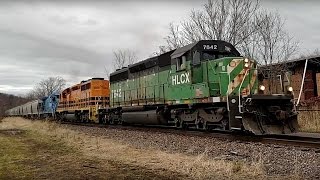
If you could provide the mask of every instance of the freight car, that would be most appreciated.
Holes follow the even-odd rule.
[[[174,125],[179,128],[194,127],[200,129],[214,129],[247,131],[257,134],[274,134],[294,132],[297,128],[297,114],[294,110],[294,105],[292,101],[291,87],[287,87],[288,91],[278,94],[264,94],[265,86],[258,84],[257,69],[257,61],[242,57],[233,45],[224,41],[212,40],[202,40],[152,58],[134,64],[110,74],[110,80],[111,93],[110,98],[110,107],[101,116],[105,123],[168,125]]]
[[[59,100],[58,98],[59,94],[55,93],[54,93],[50,95],[42,98],[43,99],[35,100],[31,101],[17,107],[7,110],[6,113],[7,116],[21,116],[27,118],[33,119],[37,119],[49,117],[53,117],[55,114],[57,105]]]
[[[6,113],[7,116],[20,116],[28,118],[36,118],[40,117],[41,113],[42,113],[41,109],[41,105],[42,101],[40,100],[33,100],[17,107],[7,110]]]

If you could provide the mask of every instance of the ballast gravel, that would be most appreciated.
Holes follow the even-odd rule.
[[[207,136],[200,136],[189,133],[170,133],[152,128],[150,129],[141,127],[139,128],[117,128],[113,127],[109,128],[103,128],[82,126],[66,125],[64,127],[93,136],[97,136],[114,140],[122,143],[131,145],[137,148],[150,148],[173,153],[181,153],[193,155],[196,155],[204,153],[210,158],[220,160],[241,161],[251,163],[253,162],[262,164],[265,172],[270,176],[275,175],[296,175],[305,179],[320,179],[320,149],[300,147],[286,145],[266,144],[255,142],[235,140],[226,139],[226,138]]]

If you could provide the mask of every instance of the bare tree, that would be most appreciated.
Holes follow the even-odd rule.
[[[282,89],[278,87],[280,83],[279,78],[281,77],[282,80],[286,80],[286,72],[288,72],[290,68],[287,63],[282,63],[287,61],[297,52],[298,48],[298,42],[293,39],[285,30],[284,26],[285,22],[278,13],[273,13],[262,11],[256,14],[255,20],[255,24],[256,30],[254,38],[256,38],[254,42],[248,45],[244,45],[243,47],[255,47],[255,52],[250,55],[260,63],[264,67],[260,68],[260,73],[265,77],[269,79],[268,86],[269,84],[269,90],[273,93],[278,93],[282,91]]]
[[[257,38],[256,40],[257,50],[255,54],[255,58],[265,65],[271,64],[278,63],[282,61],[287,61],[297,50],[298,46],[298,42],[293,40],[289,35],[284,29],[284,21],[278,13],[270,13],[265,11],[257,14],[255,19],[257,31],[256,32]]]
[[[38,99],[49,95],[55,92],[60,93],[60,91],[62,91],[66,84],[66,81],[61,77],[49,77],[49,78],[41,80],[33,89],[33,90],[29,92],[26,96],[27,98],[32,99]]]
[[[136,62],[137,60],[136,54],[135,52],[128,49],[120,49],[113,52],[114,57],[113,62],[114,69],[120,69]]]
[[[212,39],[219,40],[224,40],[233,44],[245,56],[254,58],[262,64],[267,65],[283,60],[288,60],[296,51],[298,47],[298,43],[284,30],[284,21],[278,13],[269,13],[266,11],[261,9],[259,0],[215,0],[208,0],[203,9],[201,10],[192,10],[189,19],[186,20],[177,25],[171,23],[169,27],[169,35],[165,37],[166,42],[166,46],[160,46],[160,52],[171,50],[200,40]]]
[[[178,25],[170,24],[169,31],[169,35],[165,39],[169,50],[175,48],[204,39],[211,39],[224,40],[230,42],[236,46],[242,43],[242,41],[250,36],[254,33],[254,29],[249,27],[252,25],[252,19],[260,7],[259,0],[251,0],[246,1],[240,0],[208,0],[208,2],[204,5],[204,9],[200,10],[192,10],[189,19],[182,22]]]

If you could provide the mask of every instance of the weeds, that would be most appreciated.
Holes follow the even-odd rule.
[[[319,133],[320,131],[320,121],[319,119],[320,115],[320,111],[317,111],[320,107],[316,106],[314,106],[307,109],[312,111],[300,111],[298,115],[298,123],[300,127],[300,131],[307,132],[315,132]]]
[[[233,173],[237,173],[241,171],[243,167],[243,162],[239,161],[234,161],[232,167],[232,171]]]

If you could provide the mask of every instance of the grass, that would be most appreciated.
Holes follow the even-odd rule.
[[[35,177],[41,177],[41,171],[44,170],[43,167],[49,167],[48,161],[42,161],[48,158],[52,158],[59,162],[59,157],[65,157],[70,154],[76,152],[71,148],[66,146],[61,142],[55,140],[48,136],[42,136],[35,132],[18,129],[2,129],[0,132],[0,142],[1,146],[0,151],[0,179],[31,179]]]
[[[82,133],[78,135],[67,130],[54,123],[46,122],[24,120],[20,118],[6,118],[0,125],[0,179],[184,179],[186,176],[166,170],[156,170],[125,162],[119,161],[115,158],[101,159],[99,155],[95,155],[100,148],[100,139],[88,137],[84,138]],[[89,146],[83,145],[83,143],[87,143]],[[84,151],[83,147],[89,148]],[[88,139],[91,143],[86,142]]]
[[[18,174],[18,178],[27,178],[31,176],[31,172],[26,170],[30,167],[26,166],[25,166],[23,162],[28,159],[28,155],[30,154],[24,144],[19,141],[19,139],[12,137],[6,137],[2,134],[0,134],[0,142],[1,146],[0,153],[0,178],[3,179],[13,179],[12,175],[14,174]]]
[[[50,122],[33,121],[25,120],[21,118],[6,118],[0,125],[0,132],[5,130],[16,129],[22,132],[14,134],[0,133],[1,155],[7,154],[5,159],[0,159],[0,179],[45,179],[54,177],[54,179],[159,179],[266,179],[268,178],[263,169],[263,160],[260,155],[251,162],[237,161],[230,161],[208,156],[206,150],[195,156],[178,153],[170,153],[149,148],[143,149],[139,149],[126,144],[121,144],[106,137],[102,136],[93,136],[68,129],[62,125]]]
[[[298,130],[305,132],[312,132],[319,133],[320,131],[320,118],[319,120],[320,115],[320,111],[299,111],[298,118],[298,123],[300,127],[300,129]],[[318,106],[314,106],[306,108],[308,110],[316,110],[320,109],[320,107]]]

